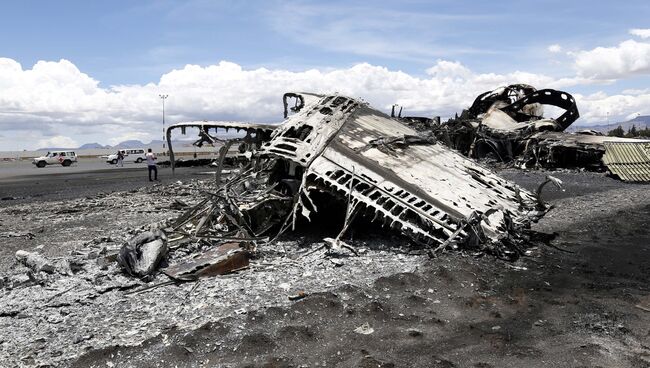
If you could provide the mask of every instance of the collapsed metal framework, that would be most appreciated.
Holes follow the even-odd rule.
[[[339,95],[322,95],[310,93],[287,93],[283,98],[285,121],[279,125],[268,125],[227,122],[193,122],[177,124],[168,128],[167,135],[172,163],[171,134],[172,129],[199,128],[199,139],[195,144],[216,143],[216,129],[246,130],[245,138],[234,138],[246,146],[248,160],[223,183],[219,179],[213,190],[205,189],[204,199],[164,226],[161,234],[150,233],[144,242],[139,238],[125,245],[120,259],[126,271],[141,277],[144,272],[132,270],[150,270],[160,258],[156,251],[177,248],[190,243],[207,243],[218,247],[184,264],[171,265],[165,273],[174,279],[187,280],[209,274],[222,273],[247,264],[246,258],[261,245],[271,244],[282,233],[297,226],[301,218],[311,221],[315,213],[324,211],[334,203],[347,207],[340,232],[334,239],[326,238],[332,248],[346,248],[355,253],[355,249],[340,239],[357,216],[365,217],[371,223],[379,224],[405,236],[414,243],[430,248],[431,255],[449,247],[464,247],[478,249],[506,258],[516,258],[522,251],[521,244],[528,239],[525,229],[548,211],[538,194],[533,194],[502,178],[470,159],[442,144],[433,135],[424,135],[357,99]],[[227,144],[221,150],[218,173],[221,169]]]
[[[349,213],[346,223],[359,214],[405,235],[416,243],[446,247],[451,244],[478,245],[490,248],[501,254],[511,254],[521,230],[545,213],[535,196],[439,143],[432,137],[426,137],[357,99],[336,95],[321,95],[309,93],[287,93],[283,99],[287,119],[280,126],[235,123],[207,122],[177,124],[168,129],[168,142],[173,128],[199,126],[201,130],[201,141],[210,141],[209,128],[237,128],[256,133],[250,163],[203,202],[178,221],[173,228],[178,229],[188,224],[197,214],[201,214],[195,236],[201,232],[205,236],[234,236],[233,230],[247,238],[256,238],[281,233],[294,226],[299,216],[308,218],[327,204],[317,201],[320,194],[326,194],[335,200],[347,202]],[[288,108],[290,99],[296,99],[295,106]]]
[[[309,213],[313,209],[309,200],[310,188],[316,187],[344,196],[349,192],[354,207],[371,213],[373,220],[380,220],[387,226],[395,228],[418,242],[442,244],[450,238],[474,212],[491,215],[491,221],[481,220],[481,226],[488,238],[496,241],[508,227],[504,222],[525,223],[529,220],[524,202],[530,207],[534,201],[533,196],[519,189],[520,197],[516,196],[517,186],[502,179],[480,166],[443,146],[424,139],[409,143],[408,137],[417,137],[418,133],[358,100],[342,96],[304,95],[307,106],[293,116],[274,132],[272,140],[264,144],[259,152],[263,156],[281,158],[301,167],[304,172],[298,206]],[[461,243],[469,239],[470,233],[462,231],[457,235]]]
[[[482,119],[483,124],[493,129],[502,129],[506,128],[523,129],[532,128],[536,130],[542,130],[563,131],[579,118],[579,114],[575,100],[569,93],[550,89],[537,90],[532,86],[524,84],[514,84],[491,91],[485,92],[479,95],[467,111],[465,119]],[[543,119],[543,105],[555,106],[566,111],[556,119]],[[502,115],[492,120],[490,114],[500,114],[496,111],[504,112],[510,119]]]
[[[460,117],[451,119],[444,124],[433,127],[433,133],[453,148],[470,157],[481,158],[489,154],[494,155],[500,161],[512,161],[526,149],[526,139],[536,133],[544,131],[561,132],[569,126],[580,116],[574,98],[566,92],[549,89],[537,90],[531,86],[523,84],[516,84],[483,93],[479,95],[468,109],[463,111]],[[565,110],[563,114],[556,119],[543,118],[544,105],[551,105]]]
[[[608,137],[594,131],[583,131],[575,133],[564,132],[579,116],[576,101],[569,93],[550,89],[538,90],[527,84],[514,84],[480,94],[468,109],[464,110],[461,115],[449,120],[445,124],[417,125],[418,130],[422,133],[431,134],[468,157],[479,159],[490,157],[497,161],[509,163],[522,168],[584,168],[603,172],[608,164],[602,160],[609,142],[640,144],[648,141],[626,138]],[[543,117],[545,104],[565,110],[562,114],[554,119]]]
[[[326,238],[332,247],[354,248],[342,241],[342,237],[356,216],[362,216],[407,237],[414,243],[429,247],[432,254],[448,247],[476,248],[506,258],[514,258],[523,251],[520,245],[529,240],[524,229],[545,214],[548,208],[541,199],[541,190],[548,182],[560,186],[559,180],[549,176],[534,194],[500,177],[467,156],[480,158],[491,151],[501,160],[518,160],[523,165],[558,164],[556,150],[576,146],[576,152],[589,151],[588,159],[602,156],[595,147],[604,144],[603,137],[588,134],[576,135],[571,144],[564,131],[579,115],[574,98],[566,92],[536,89],[527,85],[513,85],[480,95],[462,116],[440,125],[437,119],[403,118],[393,110],[391,116],[374,109],[363,101],[345,96],[308,93],[288,93],[282,96],[285,120],[280,126],[231,122],[189,122],[170,126],[166,133],[173,169],[175,164],[171,138],[172,129],[199,128],[198,145],[225,142],[220,151],[215,190],[204,190],[205,198],[163,228],[161,233],[151,233],[127,243],[120,253],[120,263],[127,272],[139,276],[147,274],[162,257],[158,253],[190,243],[208,242],[213,248],[197,258],[168,268],[166,274],[174,280],[192,280],[202,276],[225,273],[246,266],[249,255],[260,245],[268,245],[288,229],[295,228],[301,218],[309,220],[334,202],[347,206],[341,230],[335,239]],[[240,142],[239,151],[247,157],[222,185],[219,175],[230,146]],[[564,108],[565,112],[556,119],[543,118],[543,104]],[[245,137],[216,137],[219,130],[245,130]],[[612,157],[622,167],[628,163]],[[177,244],[168,248],[166,239]]]
[[[194,121],[192,122],[184,122],[171,125],[166,130],[166,139],[169,152],[171,168],[175,171],[176,161],[172,143],[172,132],[177,129],[181,129],[181,134],[185,135],[187,128],[197,128],[199,132],[199,139],[192,144],[196,146],[200,147],[206,144],[214,145],[220,143],[228,146],[222,151],[224,156],[232,144],[236,143],[240,143],[240,153],[251,152],[259,147],[262,143],[270,138],[272,131],[278,126],[271,124],[259,124],[243,122],[223,121]],[[228,133],[231,129],[236,132],[245,131],[246,135],[242,138],[224,137],[219,137],[221,133]]]

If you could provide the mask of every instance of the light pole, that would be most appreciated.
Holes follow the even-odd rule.
[[[168,95],[166,94],[159,94],[160,99],[161,97],[162,103],[162,145],[163,151],[165,148],[165,138],[166,140],[165,133],[165,101],[168,97]]]

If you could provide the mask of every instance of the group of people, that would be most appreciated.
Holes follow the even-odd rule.
[[[158,173],[156,163],[157,157],[150,147],[145,155],[147,164],[148,170],[149,181],[158,181],[157,177]],[[123,167],[124,154],[121,150],[117,150],[117,160],[116,167]],[[152,171],[154,173],[154,177],[152,180]]]

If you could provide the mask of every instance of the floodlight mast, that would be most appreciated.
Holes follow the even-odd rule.
[[[161,97],[162,103],[162,144],[164,150],[165,148],[165,101],[168,97],[170,95],[164,94],[159,94],[160,99]]]

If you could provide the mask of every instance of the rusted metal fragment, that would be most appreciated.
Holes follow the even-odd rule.
[[[638,182],[646,182],[650,181],[650,141],[642,142],[615,142],[609,141],[604,143],[606,151],[603,157],[603,162],[610,172],[625,181]]]
[[[239,242],[232,242],[223,244],[200,255],[188,261],[170,266],[162,271],[173,279],[181,281],[193,281],[203,277],[207,277],[227,274],[244,268],[249,265],[249,261],[250,253],[241,247]]]

